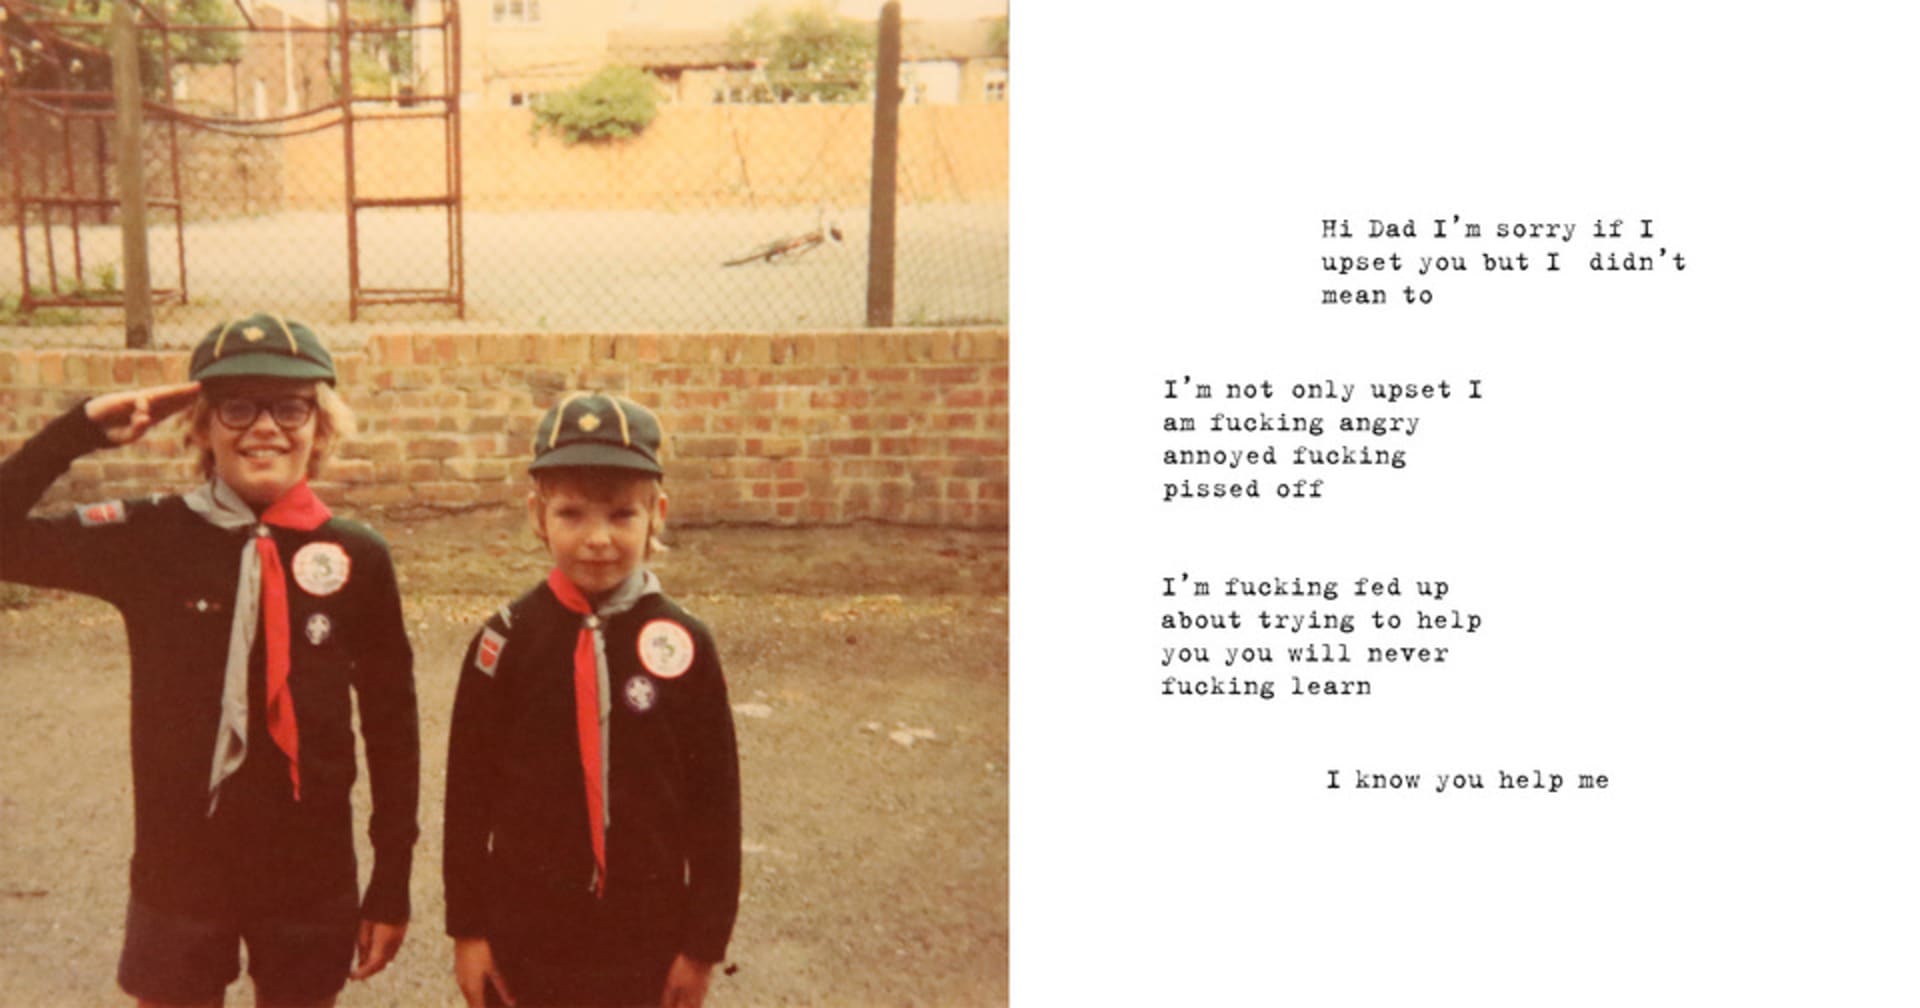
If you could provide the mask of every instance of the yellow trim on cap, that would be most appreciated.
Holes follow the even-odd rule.
[[[615,400],[603,394],[603,398],[607,399],[619,419],[622,432],[623,444],[628,447],[632,447],[631,435],[629,426],[623,410]]]
[[[549,435],[548,449],[555,447],[558,435],[564,424],[566,410],[574,401],[589,393],[576,392],[570,394],[561,401],[555,412],[555,423]]]
[[[218,360],[222,358],[224,341],[238,323],[244,320],[231,320],[222,330],[217,340],[213,352],[213,359]]]

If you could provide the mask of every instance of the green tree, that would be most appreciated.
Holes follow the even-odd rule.
[[[729,29],[729,44],[734,58],[755,63],[764,79],[756,83],[752,97],[758,101],[860,102],[871,97],[871,76],[875,58],[875,41],[872,27],[839,15],[828,0],[815,0],[807,5],[787,10],[784,15],[764,4]]]
[[[1008,58],[1010,52],[1009,17],[1001,17],[994,20],[989,28],[988,43],[994,56],[1001,58]]]
[[[604,141],[639,133],[656,117],[661,97],[661,85],[653,75],[637,67],[608,66],[575,88],[538,97],[532,105],[536,128],[547,128],[563,136],[568,143]]]
[[[414,71],[414,32],[367,31],[355,33],[352,57],[353,94],[358,97],[384,98],[411,91],[416,83]],[[355,28],[387,28],[413,24],[413,0],[349,0],[350,17]],[[328,6],[330,18],[335,8]]]
[[[7,52],[5,68],[10,79],[20,87],[111,92],[112,78],[107,27],[115,0],[77,0],[70,11],[54,6],[7,5],[7,16],[0,24]],[[181,31],[167,33],[164,50],[160,32],[148,26],[145,17],[136,14],[142,92],[151,98],[165,95],[168,85],[163,68],[169,60],[174,66],[220,64],[239,58],[242,46],[236,32]],[[174,0],[158,7],[169,25],[238,26],[230,0]],[[51,26],[42,23],[36,12],[48,19],[87,21],[85,26]]]

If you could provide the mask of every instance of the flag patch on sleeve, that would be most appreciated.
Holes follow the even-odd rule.
[[[81,506],[76,509],[81,526],[92,527],[113,524],[120,524],[126,522],[126,510],[124,504],[120,499]]]
[[[493,676],[496,672],[499,660],[507,642],[507,638],[490,627],[485,627],[476,653],[475,664],[477,669],[488,676]]]

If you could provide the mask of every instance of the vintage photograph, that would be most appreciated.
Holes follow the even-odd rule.
[[[1005,0],[870,3],[495,0],[462,8],[435,0],[5,0],[0,75],[0,713],[12,725],[0,754],[0,1001],[38,1005],[991,1005],[1008,1003],[1009,23]]]

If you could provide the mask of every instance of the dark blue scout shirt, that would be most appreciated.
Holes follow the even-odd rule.
[[[707,627],[660,593],[643,596],[630,611],[607,618],[604,630],[610,696],[606,841],[607,883],[603,899],[591,892],[595,870],[576,720],[572,659],[583,617],[564,608],[544,582],[490,618],[473,640],[460,673],[449,748],[444,866],[448,933],[456,937],[487,937],[496,947],[553,946],[551,935],[579,935],[572,948],[595,949],[607,936],[585,932],[613,927],[636,960],[659,960],[658,970],[677,953],[708,963],[724,959],[737,911],[741,868],[740,789],[735,734],[719,657]],[[657,645],[663,621],[667,638],[694,648],[685,671],[666,661],[667,676],[652,674],[640,659],[642,639]]]
[[[32,519],[27,512],[74,459],[110,443],[78,406],[56,420],[0,465],[0,579],[91,594],[117,606],[125,620],[131,663],[131,747],[134,788],[133,899],[159,909],[193,915],[212,915],[321,900],[357,886],[350,795],[356,772],[352,711],[358,698],[373,802],[369,831],[375,860],[361,909],[364,919],[406,923],[419,787],[418,725],[412,666],[392,564],[383,539],[362,524],[336,518],[307,533],[277,527],[271,532],[287,565],[292,690],[302,766],[302,800],[293,799],[286,757],[272,741],[265,722],[263,632],[250,659],[247,759],[223,785],[216,814],[208,817],[209,785],[239,563],[248,530],[221,530],[192,512],[178,496],[160,496]],[[335,543],[348,559],[346,583],[321,597],[307,591],[293,574],[293,559],[303,545]]]

